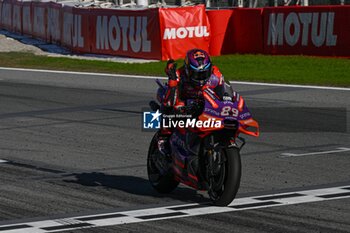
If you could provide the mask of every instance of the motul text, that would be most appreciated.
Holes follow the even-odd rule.
[[[124,51],[128,51],[129,45],[132,51],[136,53],[141,51],[144,52],[151,52],[151,42],[148,38],[147,31],[147,26],[148,22],[147,17],[142,16],[118,16],[111,16],[108,20],[108,16],[98,16],[96,26],[96,49],[107,49],[111,48],[112,50],[117,51],[121,48]]]
[[[194,38],[208,37],[209,35],[209,33],[207,29],[207,26],[192,26],[194,27],[190,27],[170,28],[165,28],[164,34],[163,36],[163,40],[178,39],[190,38]]]
[[[77,15],[70,13],[64,12],[63,31],[63,40],[65,44],[71,45],[74,47],[78,47],[83,48],[84,46],[84,37],[82,34],[82,17],[81,15]]]
[[[285,13],[280,13],[276,14],[274,13],[270,14],[269,19],[268,36],[268,40],[267,44],[272,46],[276,45],[283,46],[285,41],[290,47],[296,45],[301,40],[301,46],[308,46],[310,43],[310,38],[312,43],[316,47],[320,47],[324,45],[329,46],[336,46],[337,42],[337,35],[334,35],[333,28],[334,30],[334,22],[335,14],[334,12],[312,13],[296,13],[292,12],[285,17]],[[311,29],[311,37],[309,35]]]

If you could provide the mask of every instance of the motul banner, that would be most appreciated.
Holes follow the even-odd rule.
[[[264,52],[274,54],[296,54],[350,56],[350,6],[332,6],[330,7],[292,7],[268,8],[264,9],[263,16],[265,32],[264,35]]]
[[[91,51],[94,53],[116,55],[150,59],[161,59],[161,44],[159,32],[159,28],[158,9],[136,10],[120,10],[98,9],[94,9],[91,13],[90,17],[91,29]]]
[[[75,27],[74,22],[73,7],[67,6],[63,6],[62,9],[62,20],[61,39],[61,45],[62,45],[68,48],[72,49],[73,44],[72,40],[73,42],[72,36],[73,38],[73,28]]]
[[[186,51],[193,48],[199,48],[208,51],[209,49],[210,31],[209,22],[206,14],[204,5],[199,5],[192,7],[168,8],[159,8],[160,31],[162,39],[162,60],[184,58]]]
[[[64,6],[62,12],[62,20],[63,18],[62,26],[61,43],[65,46],[71,49],[76,52],[81,52],[90,53],[91,44],[90,43],[92,35],[90,29],[90,20],[89,18],[91,13],[89,9],[69,7],[70,6]]]
[[[204,5],[186,7],[134,10],[126,10],[87,8],[77,8],[51,2],[36,2],[9,0],[0,0],[0,23],[1,29],[28,35],[65,46],[76,52],[114,55],[150,59],[159,59],[166,60],[170,58],[176,59],[184,57],[187,50],[194,48],[199,48],[209,51],[213,55],[237,53],[293,54],[350,56],[350,6],[294,7],[281,7],[254,9],[211,10],[206,13]]]
[[[92,41],[94,36],[92,33],[93,29],[89,27],[91,27],[91,11],[90,9],[82,8],[73,8],[73,12],[74,16],[73,15],[74,23],[73,31],[72,36],[73,34],[72,40],[73,44],[72,45],[73,51],[78,52],[87,53],[85,52],[91,53],[92,43]]]

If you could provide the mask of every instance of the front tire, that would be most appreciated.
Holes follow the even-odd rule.
[[[148,153],[147,163],[147,167],[148,177],[150,182],[152,186],[157,192],[162,193],[168,193],[172,191],[178,186],[179,182],[175,180],[175,177],[171,165],[169,169],[165,170],[159,169],[156,164],[156,159],[164,159],[159,157],[161,156],[165,156],[159,152],[158,149],[157,143],[158,137],[158,131],[154,136],[151,142]]]
[[[241,160],[239,150],[240,149],[233,147],[226,149],[222,151],[225,157],[225,166],[221,169],[224,174],[224,183],[221,187],[216,190],[209,190],[209,195],[215,205],[220,206],[226,206],[230,204],[234,199],[238,191],[240,185],[241,175]]]

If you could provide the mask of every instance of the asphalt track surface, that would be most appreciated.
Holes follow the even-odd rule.
[[[128,211],[141,211],[150,208],[161,216],[165,207],[209,202],[207,195],[184,186],[179,187],[169,195],[158,195],[148,183],[146,171],[146,156],[152,133],[141,131],[141,111],[155,95],[156,85],[152,79],[94,76],[38,72],[0,70],[0,232],[30,232],[28,228],[20,229],[3,227],[20,225],[38,220],[49,225],[49,220],[62,219],[56,223],[65,226],[71,224],[73,228],[47,228],[45,232],[57,231],[76,232],[350,232],[350,152],[349,127],[350,91],[250,85],[232,85],[241,94],[261,125],[261,135],[258,139],[246,136],[247,144],[242,151],[243,174],[237,202],[246,198],[282,193],[302,193],[308,190],[335,188],[343,194],[329,194],[327,198],[315,202],[311,197],[295,204],[257,208],[244,208],[239,211],[214,211],[195,216],[189,215],[168,219],[156,218],[117,225],[112,223],[108,226],[93,227],[63,220],[76,217]]]

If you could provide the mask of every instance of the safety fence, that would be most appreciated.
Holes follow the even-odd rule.
[[[0,28],[41,39],[49,43],[59,44],[77,53],[87,53],[104,54],[139,58],[165,60],[181,58],[187,50],[195,47],[208,50],[213,55],[241,53],[290,54],[299,54],[337,56],[350,56],[350,6],[304,7],[246,8],[240,8],[221,10],[206,10],[204,5],[172,8],[120,9],[84,8],[65,5],[52,2],[40,2],[9,0],[0,1]]]

